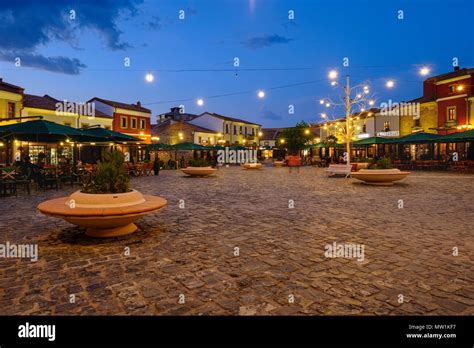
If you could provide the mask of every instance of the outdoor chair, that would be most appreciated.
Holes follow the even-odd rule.
[[[59,188],[59,179],[56,173],[43,169],[40,172],[39,180],[38,183],[39,187],[43,189],[44,192],[48,188],[52,188],[54,187],[57,191]]]
[[[77,177],[73,172],[71,167],[69,166],[64,166],[59,169],[58,180],[59,178],[59,186],[60,184],[61,188],[63,183],[70,183],[71,187],[73,187],[75,182],[77,181]]]

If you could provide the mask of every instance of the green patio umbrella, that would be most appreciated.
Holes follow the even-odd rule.
[[[229,149],[232,150],[246,150],[247,148],[243,146],[239,145],[233,145],[235,146],[230,146]]]
[[[96,127],[94,128],[80,129],[81,133],[85,135],[100,137],[107,139],[107,141],[116,141],[125,142],[129,141],[133,142],[137,142],[141,141],[141,139],[125,134],[103,128]]]
[[[370,137],[368,138],[362,139],[354,142],[351,144],[355,147],[362,146],[368,146],[376,144],[389,144],[393,142],[393,139],[389,139],[381,137]]]
[[[94,142],[107,141],[107,139],[97,136],[83,134],[80,130],[67,126],[44,120],[36,120],[34,121],[30,121],[2,126],[0,126],[0,137],[8,140],[12,139],[21,141],[40,142],[48,142],[53,143],[66,140],[89,142]]]
[[[321,142],[321,143],[314,144],[310,145],[310,148],[322,148],[326,147],[324,143]]]
[[[417,132],[419,133],[414,133],[406,136],[390,140],[390,143],[403,144],[429,143],[439,141],[443,136],[435,134],[422,132]]]
[[[474,130],[470,130],[462,132],[454,133],[443,136],[436,141],[444,143],[455,142],[463,142],[474,141]]]
[[[173,149],[178,150],[188,151],[193,150],[203,150],[207,149],[203,146],[198,144],[196,144],[189,142],[185,142],[183,143],[179,143],[172,146]]]

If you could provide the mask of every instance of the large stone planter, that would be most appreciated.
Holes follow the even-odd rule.
[[[86,228],[86,235],[94,237],[114,237],[129,234],[136,231],[137,227],[134,223],[137,219],[147,214],[161,209],[168,204],[166,200],[160,197],[147,195],[143,195],[135,190],[126,193],[110,194],[92,194],[76,191],[68,197],[63,197],[50,200],[40,203],[37,208],[45,215],[61,218],[75,225],[81,226]]]
[[[351,173],[351,177],[362,181],[367,184],[376,185],[393,185],[394,182],[401,180],[407,177],[411,172],[403,172],[398,169],[361,169],[360,171]]]
[[[260,163],[245,163],[241,166],[245,169],[262,169],[262,164]]]
[[[283,167],[284,165],[284,161],[274,161],[273,163],[274,167]]]
[[[192,167],[182,168],[181,171],[185,174],[195,177],[204,177],[212,175],[218,170],[209,166],[207,167]]]

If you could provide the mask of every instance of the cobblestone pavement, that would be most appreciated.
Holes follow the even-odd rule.
[[[260,171],[248,171],[236,167],[220,169],[214,178],[186,178],[180,172],[164,171],[159,176],[133,179],[133,186],[144,193],[161,195],[169,200],[166,208],[139,221],[140,230],[131,236],[104,240],[85,237],[82,230],[58,219],[43,216],[35,211],[35,206],[45,199],[69,194],[73,189],[54,190],[1,199],[0,243],[39,243],[39,258],[37,262],[24,259],[0,259],[0,314],[67,314],[206,315],[330,315],[347,314],[364,315],[453,314],[474,315],[474,176],[421,172],[415,173],[400,184],[390,187],[374,187],[355,183],[353,179],[325,178],[322,169],[305,168],[289,173],[288,168],[265,168]],[[325,257],[325,246],[334,242],[364,244],[364,260]],[[130,247],[130,257],[124,252]],[[74,293],[75,303],[69,301]]]

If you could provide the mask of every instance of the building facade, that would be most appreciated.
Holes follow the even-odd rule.
[[[95,97],[88,101],[94,103],[96,112],[98,111],[112,118],[112,130],[136,137],[140,139],[142,143],[146,144],[151,143],[151,110],[142,107],[140,102],[133,104],[128,104]]]
[[[261,130],[261,125],[243,120],[214,113],[206,112],[188,122],[198,126],[211,130],[220,134],[218,143],[224,145],[234,145],[255,146],[259,146],[259,134]]]

